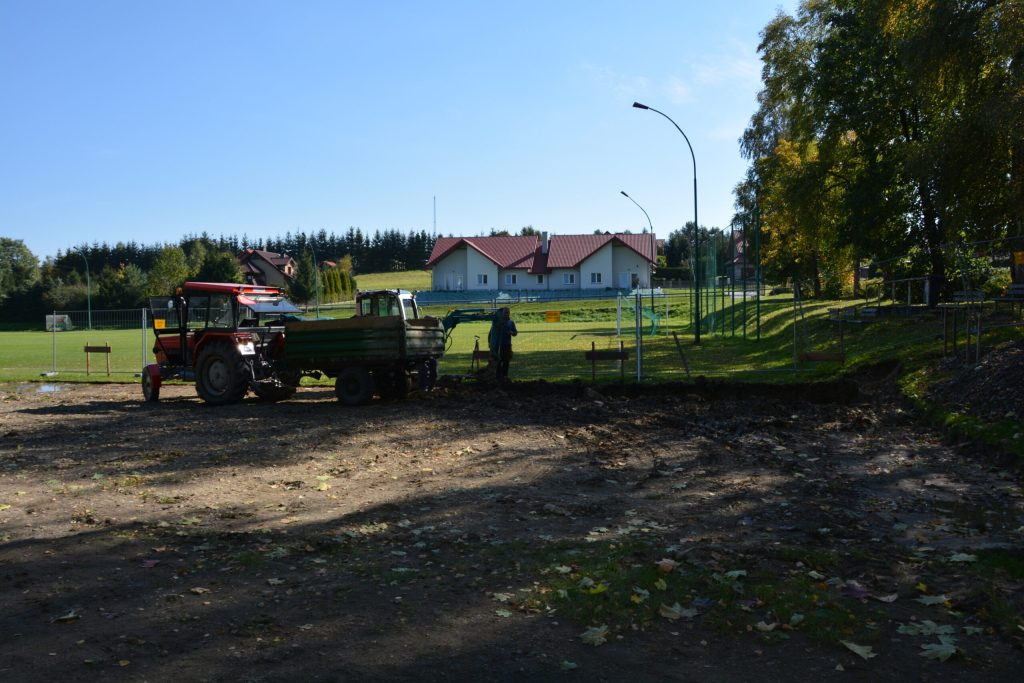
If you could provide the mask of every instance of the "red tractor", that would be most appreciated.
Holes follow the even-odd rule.
[[[240,401],[250,388],[262,399],[276,401],[291,398],[298,386],[301,373],[284,371],[275,360],[280,358],[284,345],[284,323],[299,311],[278,288],[242,284],[186,282],[175,297],[157,297],[150,300],[150,308],[155,338],[153,350],[157,362],[146,366],[142,374],[142,389],[146,401],[158,401],[162,379],[181,379],[195,381],[198,395],[207,403],[222,404]]]

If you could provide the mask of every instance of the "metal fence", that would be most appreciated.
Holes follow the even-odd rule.
[[[864,357],[898,351],[898,346],[922,343],[941,349],[944,331],[941,312],[917,304],[910,306],[898,295],[898,301],[804,299],[802,295],[779,287],[774,294],[725,284],[701,290],[701,345],[694,344],[694,292],[687,289],[642,290],[612,298],[555,300],[495,300],[423,306],[425,314],[443,318],[452,308],[475,307],[483,308],[508,307],[519,332],[514,341],[510,375],[516,379],[624,381],[674,381],[697,375],[715,376],[805,372]],[[44,357],[38,347],[32,357],[45,358],[36,369],[44,373],[106,375],[124,380],[152,361],[153,334],[147,308],[126,310],[56,311],[47,317],[47,333],[32,344],[50,346]],[[481,371],[478,350],[486,352],[489,322],[466,322],[454,328],[439,367],[440,374],[469,375]],[[320,310],[321,317],[347,317],[353,314],[352,307]]]
[[[46,316],[46,328],[50,338],[51,361],[45,372],[97,375],[117,375],[138,374],[152,356],[152,341],[147,308],[117,310],[58,311]]]

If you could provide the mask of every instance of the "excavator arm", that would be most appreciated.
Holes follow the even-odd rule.
[[[473,308],[469,309],[454,309],[440,320],[445,331],[446,347],[450,347],[451,331],[461,322],[477,322],[484,321],[492,323],[488,336],[488,348],[492,356],[496,357],[498,350],[500,327],[502,320],[500,309]]]

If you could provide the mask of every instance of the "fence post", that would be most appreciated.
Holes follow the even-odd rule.
[[[144,306],[141,310],[141,363],[140,367],[145,368],[147,359],[146,348],[147,309]]]
[[[641,296],[638,291],[635,300],[635,325],[637,357],[636,364],[637,382],[641,381],[642,377],[642,325],[641,321],[642,317],[642,301]]]
[[[57,329],[57,315],[54,309],[52,320],[52,371],[53,375],[57,375],[57,339],[56,335]]]

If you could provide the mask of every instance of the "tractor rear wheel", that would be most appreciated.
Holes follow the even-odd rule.
[[[271,402],[275,402],[289,399],[296,393],[300,379],[299,374],[289,373],[279,373],[277,376],[278,385],[271,382],[258,382],[253,384],[253,390],[257,397],[264,401]]]
[[[198,395],[208,404],[219,405],[238,402],[244,397],[249,385],[249,373],[244,359],[239,351],[233,345],[223,342],[215,342],[206,347],[200,354],[198,359],[196,385]]]
[[[159,400],[160,388],[155,385],[149,372],[144,369],[142,373],[142,377],[141,382],[143,395],[146,402],[155,402]]]
[[[335,392],[339,400],[348,405],[361,405],[370,401],[374,392],[374,383],[371,374],[364,366],[349,366],[340,371],[335,381]]]

